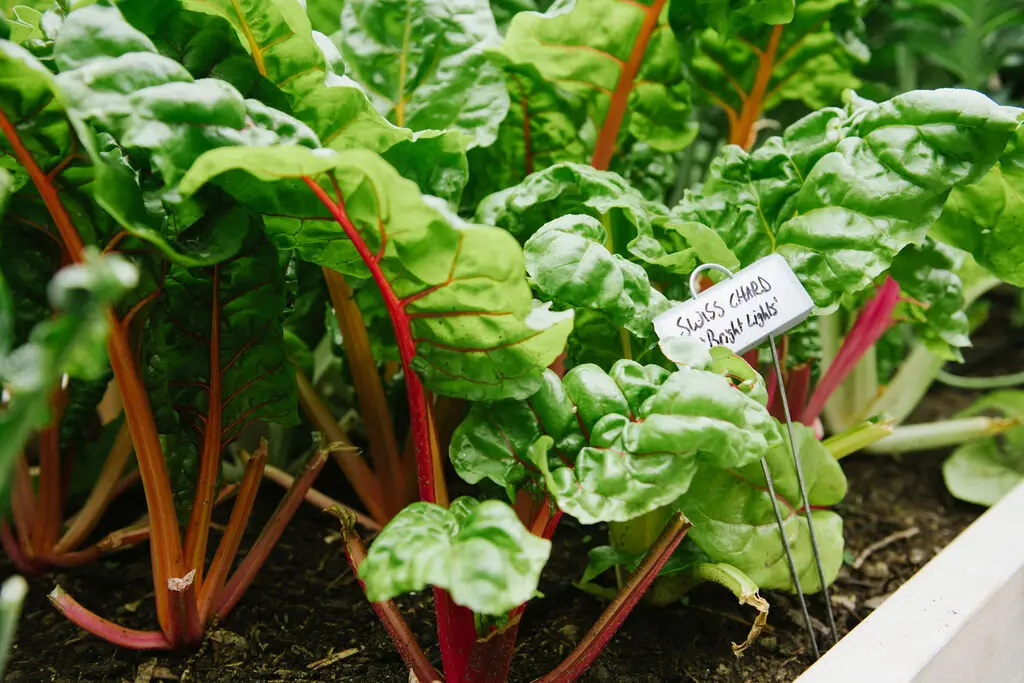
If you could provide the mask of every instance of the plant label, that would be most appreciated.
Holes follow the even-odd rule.
[[[782,334],[806,319],[813,308],[813,302],[782,255],[772,254],[757,261],[746,268],[708,288],[694,298],[684,302],[654,319],[654,327],[660,339],[682,336],[691,336],[709,347],[724,346],[739,355],[757,346],[771,335]]]

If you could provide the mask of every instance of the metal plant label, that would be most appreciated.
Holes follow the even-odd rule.
[[[782,334],[807,318],[813,307],[813,302],[785,259],[777,254],[771,254],[664,313],[654,320],[655,329],[660,339],[689,335],[710,347],[725,346],[738,355],[757,346],[771,335]]]

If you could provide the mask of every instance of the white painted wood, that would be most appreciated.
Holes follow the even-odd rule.
[[[804,683],[1024,683],[1024,497],[1024,483],[991,508],[796,681]]]

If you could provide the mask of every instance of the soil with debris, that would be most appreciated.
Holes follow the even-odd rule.
[[[190,681],[214,683],[266,681],[405,682],[409,676],[350,573],[331,520],[304,505],[239,606],[210,636],[199,654],[187,655],[140,653],[117,649],[73,627],[48,604],[45,596],[57,582],[88,608],[131,628],[153,628],[156,623],[146,547],[74,571],[34,579],[5,682],[10,683],[49,681],[129,682]],[[639,605],[582,681],[640,682],[763,683],[794,680],[810,663],[796,600],[782,593],[766,593],[771,606],[768,628],[741,659],[731,653],[730,642],[743,642],[754,614],[721,589],[709,585],[695,590],[687,604],[663,609]],[[860,455],[843,460],[851,491],[838,510],[845,520],[847,560],[832,591],[838,623],[845,634],[984,511],[956,500],[946,491],[940,471],[945,452],[894,458]],[[566,521],[560,526],[541,589],[546,597],[531,602],[521,625],[519,643],[512,665],[511,681],[531,681],[555,667],[602,612],[602,602],[571,587],[586,562],[586,548],[602,542],[601,533]],[[1007,320],[996,321],[996,334],[981,334],[967,372],[983,373],[1024,367],[1019,358],[1007,359],[1007,348],[1023,348],[1018,339],[1007,339]],[[398,601],[426,652],[439,664],[429,599],[416,596]],[[929,396],[914,420],[935,419],[965,407],[975,397],[968,392],[939,388]],[[267,519],[279,494],[268,484],[260,495],[256,518]],[[318,485],[328,491],[342,484],[329,466]],[[824,615],[820,599],[811,597],[812,612]],[[11,570],[0,558],[0,577]]]

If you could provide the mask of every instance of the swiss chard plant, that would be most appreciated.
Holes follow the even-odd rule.
[[[150,541],[159,630],[137,631],[122,628],[88,611],[58,587],[50,599],[77,624],[118,644],[142,649],[182,647],[200,642],[205,623],[230,611],[252,580],[325,461],[326,450],[312,459],[243,561],[231,572],[263,469],[264,453],[255,454],[239,484],[223,488],[218,483],[222,451],[254,419],[286,422],[294,418],[296,398],[293,374],[288,370],[280,318],[284,303],[283,266],[253,216],[214,193],[172,205],[159,196],[158,177],[181,177],[177,165],[195,145],[199,150],[252,136],[276,140],[313,135],[304,126],[253,101],[249,104],[223,81],[195,80],[181,64],[160,56],[148,38],[125,23],[117,9],[98,3],[64,15],[59,8],[47,12],[23,44],[0,41],[0,128],[4,136],[4,165],[11,169],[13,193],[4,220],[3,240],[13,248],[22,239],[52,242],[50,250],[31,249],[17,268],[5,263],[4,272],[14,299],[34,305],[39,284],[52,276],[51,264],[65,262],[85,267],[92,249],[132,259],[141,277],[135,300],[99,306],[107,335],[106,356],[123,405],[123,428],[116,423],[107,461],[118,456],[120,466],[102,470],[80,516],[61,534],[63,483],[59,457],[74,454],[59,447],[61,420],[95,411],[96,399],[62,411],[63,395],[51,396],[19,428],[39,432],[40,477],[36,485],[21,475],[11,515],[22,536],[4,545],[13,557],[32,547],[44,561],[59,564],[69,550],[68,535],[83,541],[90,528],[79,528],[79,518],[92,525],[124,480],[119,478],[126,458],[134,449],[149,514],[125,534]],[[232,516],[209,567],[207,555],[213,506],[234,494]],[[235,127],[204,128],[180,113],[187,109],[199,117],[223,117]],[[48,317],[48,309],[32,305],[19,307],[27,321]],[[246,131],[247,119],[284,126],[280,134],[263,127]],[[111,41],[94,39],[101,30],[115,31]],[[71,447],[80,445],[83,434],[72,434]]]
[[[593,551],[583,587],[611,599],[604,614],[547,681],[575,680],[649,588],[652,602],[676,600],[698,582],[717,582],[760,611],[754,636],[768,607],[756,590],[792,588],[759,461],[769,462],[804,588],[820,589],[779,412],[780,377],[758,375],[759,358],[656,336],[651,321],[688,296],[687,277],[702,262],[738,268],[774,252],[786,258],[815,302],[818,315],[782,340],[786,385],[828,581],[834,579],[842,558],[842,521],[831,509],[847,490],[837,458],[884,437],[892,425],[864,420],[915,401],[926,387],[920,367],[954,358],[969,339],[965,305],[997,279],[1022,280],[1006,246],[1019,243],[1018,163],[1021,113],[969,90],[915,91],[876,103],[850,94],[834,108],[857,60],[860,2],[671,3],[666,0],[564,0],[554,3],[469,1],[127,0],[12,14],[10,40],[0,42],[0,125],[12,196],[1,239],[32,240],[31,261],[0,251],[0,266],[33,324],[50,315],[37,290],[63,262],[84,264],[90,247],[132,260],[140,276],[132,297],[104,308],[110,368],[124,413],[103,429],[134,451],[149,513],[134,530],[150,542],[160,631],[127,631],[89,612],[58,589],[52,599],[75,623],[122,646],[177,649],[199,643],[204,626],[234,607],[302,499],[332,505],[310,486],[330,452],[354,487],[365,526],[384,527],[366,550],[347,511],[341,511],[347,555],[403,659],[421,682],[440,678],[391,598],[432,586],[444,679],[451,681],[505,680],[521,615],[535,591],[560,519],[609,523],[610,545]],[[225,453],[249,450],[245,429],[256,422],[325,436],[248,555],[230,572],[263,473],[269,445],[246,458],[238,486],[226,483]],[[694,141],[693,101],[722,102],[732,141],[674,207],[628,180],[659,184],[652,160],[676,159]],[[898,320],[920,340],[879,397],[876,343]],[[781,101],[800,102],[817,110],[756,147],[763,114]],[[208,566],[212,508],[236,497],[226,530]],[[449,464],[478,494],[449,500],[446,470]],[[42,441],[60,427],[50,420],[27,428]],[[614,566],[617,589],[594,581]],[[834,436],[819,442],[821,414]]]

